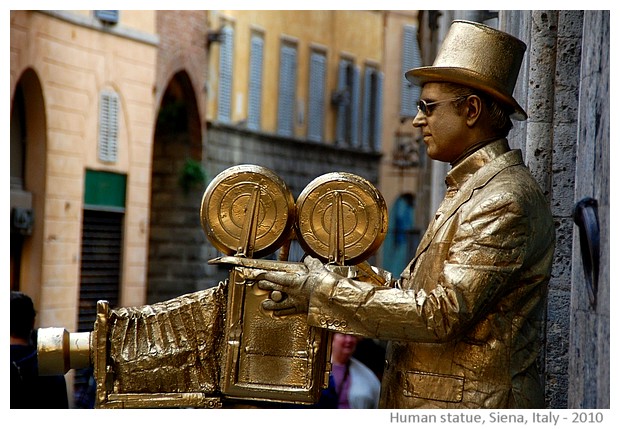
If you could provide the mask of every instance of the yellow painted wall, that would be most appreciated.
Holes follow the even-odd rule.
[[[39,173],[45,177],[45,210],[42,239],[43,249],[40,285],[24,285],[30,294],[38,292],[38,326],[61,326],[73,331],[76,327],[79,289],[81,230],[85,169],[102,170],[127,174],[127,193],[124,236],[121,305],[136,305],[144,303],[146,284],[149,204],[152,139],[155,113],[153,89],[155,83],[156,45],[148,40],[155,39],[155,11],[120,11],[120,23],[115,28],[141,33],[145,40],[124,37],[120,32],[98,30],[64,18],[89,19],[91,10],[75,13],[64,11],[60,16],[34,11],[11,11],[11,101],[20,76],[28,69],[33,69],[41,83],[47,127],[46,170]],[[96,158],[100,91],[106,88],[114,89],[120,96],[119,160],[116,164],[102,163]]]
[[[127,28],[141,32],[153,34],[156,32],[156,15],[155,11],[135,10],[119,10],[119,24]],[[94,10],[67,10],[68,13],[85,18],[89,18],[93,17]]]
[[[296,127],[295,136],[305,138],[307,126],[308,76],[310,52],[313,47],[324,48],[327,55],[327,86],[326,101],[337,86],[338,63],[342,54],[350,55],[361,68],[367,60],[378,66],[382,63],[383,13],[378,11],[223,11],[209,11],[209,26],[215,30],[229,22],[234,28],[234,50],[232,112],[231,119],[233,123],[244,120],[247,116],[247,102],[249,67],[249,49],[251,30],[263,31],[265,41],[264,54],[262,113],[262,131],[275,132],[277,124],[277,114],[280,46],[283,38],[297,42],[298,63],[297,86],[297,101],[303,104],[305,121]],[[209,94],[207,119],[214,120],[217,116],[219,44],[211,44],[208,82]],[[327,141],[334,141],[335,110],[327,108],[325,122],[325,134]]]

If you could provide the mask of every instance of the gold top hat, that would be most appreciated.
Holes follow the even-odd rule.
[[[410,82],[420,85],[429,82],[449,82],[465,85],[488,93],[498,101],[512,108],[511,117],[517,120],[525,120],[527,115],[512,95],[526,47],[525,43],[509,34],[479,23],[459,20],[453,22],[443,42],[439,52],[432,66],[420,67],[407,71],[405,75]]]

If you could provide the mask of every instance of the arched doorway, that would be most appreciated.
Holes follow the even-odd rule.
[[[40,305],[40,292],[42,259],[46,172],[46,120],[42,89],[38,76],[32,69],[28,69],[22,75],[17,84],[13,95],[11,108],[10,151],[11,208],[10,251],[11,290],[20,290],[32,297],[36,308]]]
[[[204,262],[201,257],[206,240],[200,224],[199,211],[206,178],[202,166],[202,141],[201,124],[196,100],[189,77],[186,72],[178,72],[171,80],[162,98],[156,124],[153,149],[148,281],[147,302],[152,303],[172,298],[199,289],[199,279],[204,278],[205,273]]]

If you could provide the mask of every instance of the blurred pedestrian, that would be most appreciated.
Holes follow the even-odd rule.
[[[333,336],[331,362],[332,368],[328,388],[323,391],[319,406],[323,408],[353,408],[357,409],[372,408],[377,408],[380,394],[380,381],[372,371],[353,356],[360,337],[353,335],[335,333]]]
[[[10,408],[42,409],[68,408],[68,399],[65,376],[39,376],[35,331],[33,331],[36,314],[33,303],[30,297],[21,292],[11,291],[10,316],[10,356],[11,360],[10,381]]]

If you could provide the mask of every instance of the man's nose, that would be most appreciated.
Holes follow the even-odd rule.
[[[413,127],[420,127],[424,124],[426,120],[426,116],[421,112],[418,109],[417,113],[412,122]]]

